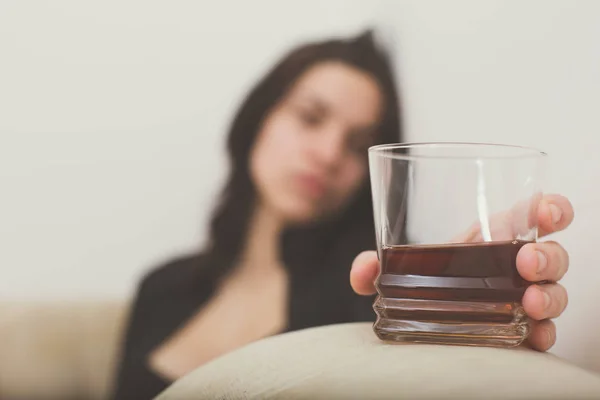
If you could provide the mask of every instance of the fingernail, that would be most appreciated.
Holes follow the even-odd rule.
[[[547,309],[550,307],[551,302],[551,298],[549,294],[546,291],[542,290],[544,301],[544,308]]]
[[[537,252],[536,250],[538,260],[537,273],[539,276],[544,271],[547,265],[547,259],[544,253],[538,250]]]
[[[545,330],[546,336],[547,346],[552,346],[554,341],[552,332],[548,329]]]
[[[550,204],[549,207],[551,214],[552,218],[552,222],[555,224],[558,224],[562,216],[562,213],[559,207],[555,206],[557,205]]]
[[[548,343],[552,346],[556,340],[554,336],[554,334],[549,328],[546,332],[548,335]]]

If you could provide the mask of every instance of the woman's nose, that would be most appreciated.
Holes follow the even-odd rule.
[[[344,151],[344,131],[338,127],[332,126],[322,132],[318,135],[318,139],[313,143],[312,150],[314,157],[320,165],[329,169],[337,167],[342,159]]]

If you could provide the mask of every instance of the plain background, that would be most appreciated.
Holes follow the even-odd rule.
[[[502,142],[540,147],[551,155],[549,189],[567,195],[576,206],[576,221],[568,231],[554,236],[571,252],[571,270],[564,282],[571,296],[568,312],[557,321],[560,337],[554,351],[582,365],[600,370],[600,323],[596,306],[600,300],[600,278],[595,250],[600,201],[599,120],[600,92],[600,2],[593,0],[484,1],[306,0],[296,3],[271,0],[205,2],[201,1],[166,2],[133,0],[85,2],[2,1],[0,10],[0,298],[43,300],[129,297],[142,273],[174,255],[199,248],[205,238],[205,227],[227,167],[222,149],[227,125],[246,91],[286,50],[300,42],[335,34],[354,34],[373,22],[380,28],[381,40],[393,51],[402,92],[407,139],[412,141],[439,140]]]

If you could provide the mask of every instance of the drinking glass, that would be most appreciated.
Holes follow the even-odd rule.
[[[376,283],[378,295],[373,306],[377,316],[374,331],[382,340],[508,347],[519,345],[528,335],[531,326],[520,302],[529,283],[521,278],[516,268],[516,254],[523,245],[537,240],[537,210],[542,196],[541,185],[545,153],[525,147],[479,143],[409,143],[379,145],[368,149],[378,255],[381,267]]]

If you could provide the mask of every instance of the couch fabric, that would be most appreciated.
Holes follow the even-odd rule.
[[[16,302],[0,303],[0,399],[87,399],[91,400],[107,398],[112,382],[117,355],[128,309],[128,302],[71,302],[26,303]]]
[[[173,384],[159,396],[158,400],[199,399],[381,399],[398,398],[421,399],[600,399],[600,376],[575,366],[550,354],[537,352],[524,348],[506,349],[408,344],[388,344],[379,341],[372,332],[371,324],[359,323],[327,326],[279,335],[256,342],[202,366]]]
[[[600,398],[600,376],[570,364],[554,356],[523,349],[499,349],[381,343],[373,334],[370,324],[343,324],[305,330],[267,338],[219,358],[197,369],[168,388],[158,399],[285,399],[422,398],[450,398],[559,399]],[[106,399],[111,389],[120,341],[128,312],[129,302],[100,302],[38,303],[0,302],[0,399]]]

